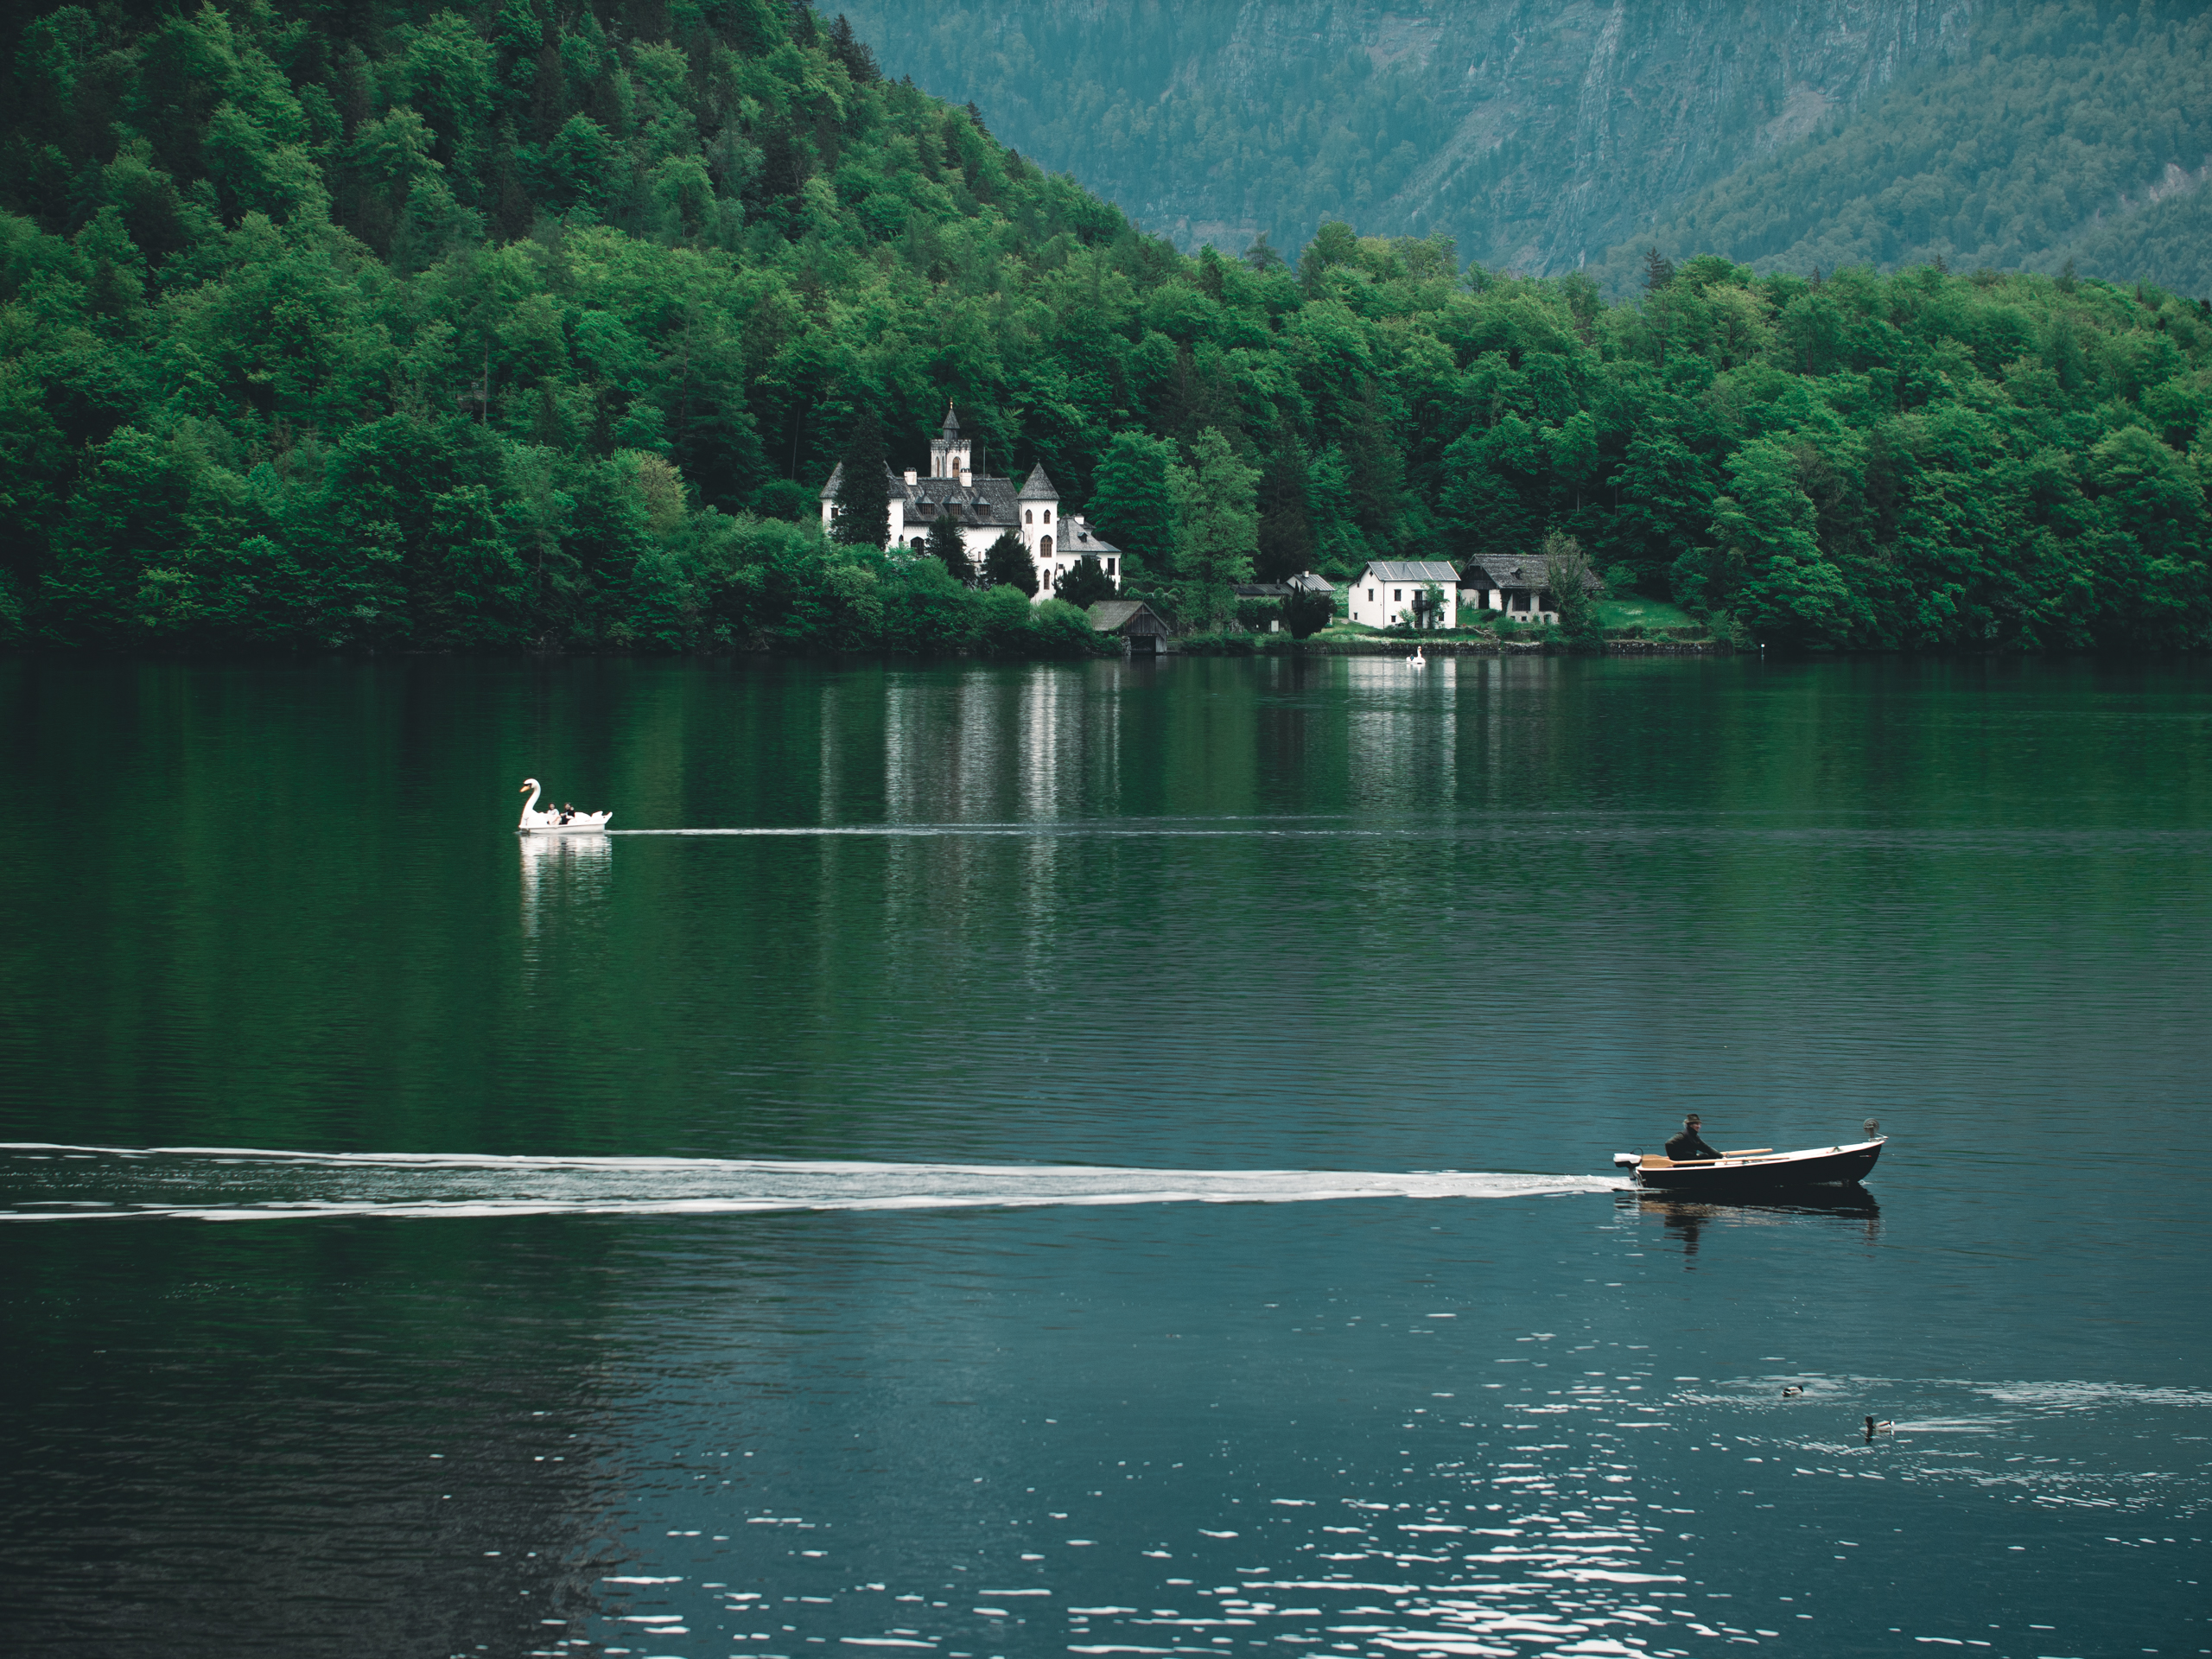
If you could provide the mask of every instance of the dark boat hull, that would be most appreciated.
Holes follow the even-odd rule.
[[[1719,1197],[1789,1191],[1792,1188],[1853,1186],[1860,1183],[1874,1166],[1886,1141],[1885,1138],[1855,1145],[1770,1156],[1657,1167],[1640,1166],[1636,1173],[1640,1186],[1681,1196]]]

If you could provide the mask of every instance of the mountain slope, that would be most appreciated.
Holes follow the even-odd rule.
[[[2193,293],[2212,292],[2212,243],[2189,236],[2185,226],[2203,223],[2206,178],[2212,174],[2212,16],[2106,15],[2078,1],[1982,16],[1976,35],[1986,48],[1973,60],[1887,89],[1851,121],[1755,162],[1639,230],[1638,238],[1675,251],[1716,251],[1762,269],[1802,270],[1861,263],[1891,267],[1942,257],[1955,266],[2057,270],[2067,263],[2118,281],[2149,280]],[[1633,241],[1607,260],[1605,275],[1618,283],[1642,249]]]
[[[925,9],[856,0],[849,12],[879,45],[887,70],[980,107],[1001,138],[1077,177],[1179,245],[1241,248],[1257,233],[1294,249],[1333,217],[1372,233],[1443,234],[1489,268],[1554,274],[1595,261],[1608,289],[1622,287],[1627,244],[1704,251],[1800,270],[1864,259],[1897,264],[1942,251],[1955,264],[2058,269],[2070,252],[2104,275],[2206,291],[2201,261],[2166,240],[2114,240],[2112,222],[2204,165],[2212,73],[2201,5],[2075,0],[1824,0],[1726,7],[1606,0],[1459,0],[1414,10],[1378,0],[1249,0],[1231,9],[1165,7],[1150,0],[960,0]]]

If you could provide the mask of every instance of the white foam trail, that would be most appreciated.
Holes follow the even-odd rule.
[[[426,1154],[329,1154],[252,1148],[72,1147],[52,1143],[0,1143],[0,1153],[13,1154],[9,1185],[20,1195],[33,1173],[39,1194],[12,1197],[0,1206],[0,1221],[87,1220],[155,1215],[219,1221],[365,1214],[415,1217],[537,1214],[717,1214],[802,1211],[869,1211],[1191,1203],[1290,1203],[1361,1198],[1489,1198],[1619,1191],[1612,1177],[1447,1172],[1402,1173],[1277,1170],[1170,1170],[1083,1166],[982,1165],[660,1158],[558,1158]]]
[[[599,833],[607,836],[653,837],[824,837],[828,836],[914,838],[948,837],[1264,838],[1268,839],[1330,838],[1403,838],[1397,831],[1344,828],[1295,829],[1251,827],[1185,827],[1071,823],[932,823],[608,830]]]

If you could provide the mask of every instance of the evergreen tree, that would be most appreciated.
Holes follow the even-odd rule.
[[[929,556],[938,560],[955,580],[964,586],[972,585],[975,579],[974,565],[968,556],[961,530],[950,512],[941,512],[931,522],[927,535],[925,550]]]
[[[1174,509],[1168,486],[1168,470],[1175,454],[1173,443],[1135,431],[1124,431],[1114,436],[1099,464],[1089,512],[1090,520],[1105,539],[1122,550],[1125,560],[1135,562],[1131,578],[1163,579],[1170,573],[1174,537]]]
[[[889,473],[880,425],[871,405],[855,416],[840,463],[842,470],[835,503],[832,538],[846,545],[882,547],[889,541]]]
[[[1335,619],[1333,594],[1296,587],[1284,603],[1285,626],[1294,639],[1303,639],[1330,626]]]
[[[839,13],[826,33],[825,42],[831,56],[844,65],[855,84],[865,86],[882,79],[875,55],[869,47],[857,37],[853,27],[843,14]]]
[[[1655,245],[1649,248],[1644,262],[1643,287],[1648,292],[1667,289],[1675,280],[1675,266]]]
[[[1258,549],[1255,562],[1256,580],[1276,582],[1313,569],[1316,549],[1308,503],[1306,471],[1304,456],[1294,444],[1278,445],[1261,475],[1257,498],[1259,510]]]
[[[1079,559],[1058,579],[1054,589],[1055,596],[1071,604],[1087,608],[1092,603],[1117,597],[1117,589],[1113,580],[1105,574],[1097,558],[1090,555]]]
[[[1018,531],[1008,530],[995,540],[986,552],[983,568],[983,584],[988,588],[1010,586],[1032,597],[1038,592],[1039,583],[1035,565]]]
[[[1176,514],[1173,571],[1179,613],[1204,629],[1220,627],[1235,613],[1234,586],[1249,582],[1257,543],[1258,518],[1255,502],[1259,473],[1240,459],[1219,429],[1209,426],[1201,432],[1192,447],[1191,464],[1170,468],[1169,485]]]
[[[1262,232],[1240,257],[1252,270],[1263,275],[1287,268],[1287,264],[1281,253],[1271,245],[1267,232]]]

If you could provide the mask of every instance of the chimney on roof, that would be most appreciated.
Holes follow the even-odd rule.
[[[973,474],[969,467],[963,466],[960,470],[959,481],[963,488],[972,487]]]
[[[918,474],[916,469],[906,469],[904,475],[904,483],[911,489],[918,484]]]

